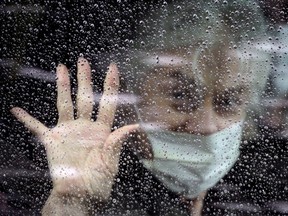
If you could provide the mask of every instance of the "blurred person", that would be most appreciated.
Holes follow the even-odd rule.
[[[269,80],[265,89],[265,93],[262,98],[261,102],[263,107],[258,114],[261,117],[259,123],[259,129],[261,136],[259,136],[258,140],[263,140],[262,145],[257,148],[260,152],[261,162],[254,168],[259,170],[263,169],[270,174],[265,177],[272,180],[272,183],[274,178],[274,183],[270,185],[260,180],[258,186],[260,190],[265,191],[268,197],[265,201],[267,213],[288,214],[288,193],[287,189],[288,181],[287,182],[288,176],[287,170],[288,164],[288,87],[288,71],[287,67],[288,59],[287,53],[288,49],[287,43],[288,25],[278,25],[274,43],[272,48],[274,52],[274,56],[273,60],[274,68],[269,75]]]
[[[174,1],[156,6],[149,16],[139,22],[138,36],[134,42],[134,50],[130,50],[125,61],[118,64],[127,82],[127,92],[137,95],[137,99],[134,105],[135,113],[122,121],[132,123],[116,129],[112,127],[117,105],[119,82],[119,72],[115,63],[110,64],[104,84],[104,91],[99,104],[99,109],[96,122],[91,121],[94,101],[91,80],[91,69],[87,60],[81,56],[78,60],[77,65],[78,88],[76,102],[77,113],[75,115],[71,94],[68,68],[60,63],[57,68],[57,107],[59,115],[58,124],[52,129],[47,127],[20,108],[13,108],[12,113],[32,132],[38,137],[45,146],[53,185],[53,189],[43,209],[43,215],[87,215],[91,214],[112,215],[200,215],[206,191],[217,183],[231,168],[238,158],[241,135],[247,107],[251,102],[256,103],[264,85],[270,68],[268,55],[254,46],[264,43],[262,37],[265,33],[265,25],[259,8],[255,2],[238,1],[232,3],[208,0],[203,2],[191,1]],[[121,154],[122,142],[129,147],[132,154]]]
[[[286,24],[276,26],[277,30],[277,35],[274,35],[276,39],[271,49],[275,52],[273,62],[275,67],[273,71],[271,71],[269,78],[269,85],[267,85],[265,94],[262,100],[263,105],[264,109],[262,111],[266,112],[267,118],[262,119],[262,123],[275,131],[278,137],[288,138],[288,118],[287,114],[288,100],[288,87],[287,83],[288,79],[288,72],[287,68],[288,58],[287,56],[288,46],[287,47],[288,40],[287,36],[288,32],[288,25]],[[261,113],[259,114],[263,115],[266,113]]]

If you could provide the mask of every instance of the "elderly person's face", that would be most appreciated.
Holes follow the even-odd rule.
[[[158,64],[147,73],[147,77],[141,88],[141,100],[139,105],[140,113],[143,121],[157,127],[158,126],[163,127],[168,130],[203,135],[208,135],[228,127],[232,124],[241,120],[245,117],[245,105],[247,104],[249,89],[248,77],[240,71],[240,60],[235,51],[229,49],[222,51],[216,49],[211,53],[201,53],[197,61],[197,68],[193,67],[195,56],[193,52],[189,53],[183,48],[176,51],[167,51],[157,55]],[[151,56],[146,59],[147,62],[151,61],[156,56]]]

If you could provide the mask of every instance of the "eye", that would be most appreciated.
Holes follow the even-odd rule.
[[[235,101],[231,101],[233,100],[229,97],[224,97],[224,98],[220,100],[220,102],[221,106],[225,107],[229,107],[233,106]]]
[[[234,94],[230,93],[225,93],[227,94],[223,94],[215,96],[213,100],[214,107],[216,111],[217,112],[221,115],[234,114],[242,107],[242,99],[238,97]]]
[[[172,93],[173,98],[176,99],[184,99],[185,95],[186,94],[182,91],[177,90],[173,90]]]
[[[181,89],[177,89],[173,90],[170,94],[170,104],[173,108],[175,110],[182,112],[188,113],[196,109],[200,106],[202,99],[195,91],[191,91],[190,89],[186,88],[182,88],[182,91]]]

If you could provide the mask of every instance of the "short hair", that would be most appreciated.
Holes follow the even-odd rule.
[[[196,0],[188,0],[176,1],[174,0],[160,4],[156,4],[150,14],[146,15],[139,23],[137,30],[137,36],[135,40],[135,47],[142,50],[161,49],[183,46],[188,46],[205,42],[212,43],[221,41],[224,43],[240,43],[244,41],[251,41],[258,40],[265,32],[266,28],[264,18],[259,6],[255,1],[251,0],[229,1],[205,0],[200,1]]]
[[[261,48],[268,40],[265,21],[260,8],[256,2],[248,0],[233,1],[203,0],[204,1],[190,0],[184,0],[182,1],[171,1],[156,5],[150,14],[148,15],[139,22],[138,32],[134,44],[134,49],[130,51],[129,61],[126,62],[125,73],[127,79],[130,85],[137,85],[144,80],[147,71],[157,64],[157,53],[167,50],[176,50],[180,47],[185,47],[196,53],[192,63],[194,69],[197,69],[197,62],[199,59],[200,53],[218,47],[218,49],[227,48],[236,50],[241,65],[240,70],[244,74],[250,77],[252,89],[252,102],[256,104],[266,83],[267,77],[270,70],[270,54]],[[148,64],[143,60],[148,55],[156,57],[154,64]]]

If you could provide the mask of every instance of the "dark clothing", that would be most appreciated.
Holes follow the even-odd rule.
[[[170,191],[161,183],[144,167],[135,154],[128,149],[126,147],[121,156],[119,171],[113,190],[112,195],[109,202],[102,212],[103,215],[135,215],[144,216],[148,215],[179,216],[189,215],[188,205],[181,201],[179,197]]]
[[[278,207],[282,202],[284,207],[287,202],[288,193],[287,186],[287,166],[288,162],[287,157],[287,140],[271,140],[271,142],[257,141],[248,144],[242,148],[242,152],[238,161],[226,177],[209,191],[204,201],[203,216],[209,215],[235,215],[239,216],[254,215],[286,215],[287,211]],[[0,187],[0,215],[39,215],[42,208],[49,195],[52,186],[48,173],[47,160],[42,156],[46,154],[42,145],[29,145],[29,147],[36,146],[31,150],[27,151],[27,145],[19,143],[20,148],[7,142],[8,138],[0,140],[2,153],[0,160],[1,176]],[[116,178],[111,197],[102,210],[98,209],[97,215],[108,216],[119,216],[123,215],[130,216],[167,216],[171,215],[176,216],[189,215],[188,205],[182,202],[178,196],[170,191],[149,172],[139,161],[136,155],[128,148],[124,147],[120,160],[119,174]]]

